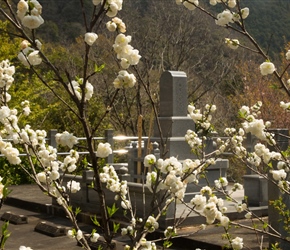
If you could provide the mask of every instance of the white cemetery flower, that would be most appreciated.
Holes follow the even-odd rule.
[[[118,75],[116,79],[114,80],[113,84],[116,89],[121,88],[131,88],[135,86],[136,82],[136,76],[135,78],[134,74],[130,74],[125,70],[121,70]]]
[[[208,186],[204,186],[206,187],[202,187],[200,191],[201,194],[204,195],[206,194],[210,196],[212,193],[212,189]]]
[[[44,23],[44,21],[42,17],[41,18],[42,11],[42,7],[38,1],[36,0],[30,0],[26,1],[22,0],[17,4],[17,15],[18,17],[21,21],[24,26],[30,29],[35,29],[39,27],[40,25]]]
[[[75,193],[81,189],[80,184],[80,183],[73,180],[72,180],[68,182],[67,185],[68,190],[72,193]]]
[[[274,180],[277,181],[283,180],[286,179],[287,175],[287,174],[284,169],[279,169],[281,170],[275,170],[269,171],[272,173],[273,177]]]
[[[50,172],[50,176],[49,176],[51,180],[55,180],[59,179],[60,175],[58,171],[56,170],[54,170]]]
[[[97,157],[105,158],[109,156],[109,155],[113,153],[112,152],[111,145],[109,143],[99,143],[98,146],[96,153]]]
[[[252,214],[253,213],[249,212],[245,214],[245,218],[248,219],[252,218]]]
[[[46,183],[47,179],[45,172],[41,172],[36,175],[36,176],[39,182],[44,183]]]
[[[81,78],[76,81],[74,80],[69,83],[68,86],[70,92],[77,97],[78,100],[81,100],[82,98],[81,91],[81,87],[79,86],[83,85],[83,78]],[[85,84],[85,96],[84,101],[89,101],[91,98],[92,97],[94,88],[93,88],[92,84],[87,81]]]
[[[184,1],[183,4],[187,9],[191,10],[195,10],[197,8],[195,7],[199,5],[199,1],[197,0],[187,0],[189,1]]]
[[[149,167],[155,164],[156,163],[156,159],[155,155],[151,154],[147,155],[144,157],[144,165],[145,167]]]
[[[238,48],[239,46],[239,40],[235,39],[233,39],[225,38],[225,42],[229,48],[234,49],[234,50]]]
[[[235,204],[235,207],[238,213],[240,213],[246,210],[247,208],[247,204],[245,203],[241,203],[243,204]]]
[[[33,66],[35,66],[41,64],[42,60],[39,54],[39,52],[38,50],[34,50],[33,48],[28,47],[24,49],[18,54],[18,58],[22,63],[23,65],[28,67]]]
[[[239,250],[243,248],[243,238],[237,237],[233,239],[232,238],[231,245],[232,246],[234,250]]]
[[[263,75],[273,74],[276,69],[274,64],[270,62],[263,62],[260,66],[260,70],[262,75],[265,76]]]
[[[121,201],[121,207],[126,210],[130,209],[131,208],[131,204],[129,200],[125,200]]]
[[[76,144],[78,143],[78,139],[73,134],[66,131],[62,132],[64,133],[57,133],[55,136],[55,137],[57,144],[61,145],[62,146],[69,146],[67,147],[71,148]]]
[[[24,246],[20,246],[19,249],[20,250],[34,250],[32,248]]]
[[[111,20],[113,21],[108,21],[106,24],[107,29],[112,32],[116,31],[118,29],[121,33],[125,33],[126,31],[126,26],[124,22],[119,18],[117,17],[115,17]]]
[[[204,207],[203,212],[206,218],[206,222],[209,224],[213,224],[215,220],[218,213],[218,210],[215,203],[214,202],[211,202],[207,203]]]
[[[241,15],[242,19],[246,19],[249,15],[249,9],[250,8],[246,7],[242,9],[241,10]]]
[[[176,235],[176,231],[177,232],[175,227],[169,226],[168,226],[164,232],[164,236],[167,238],[169,238]]]
[[[195,197],[191,199],[190,203],[196,207],[193,207],[197,210],[203,210],[205,205],[206,205],[206,203],[207,201],[205,196],[201,195],[195,195]]]
[[[44,23],[44,22],[43,18],[39,15],[26,15],[28,16],[24,16],[22,20],[22,24],[26,27],[30,29],[35,29],[39,27],[40,25]]]
[[[76,237],[75,236],[74,230],[68,230],[67,232],[67,236],[72,239]]]
[[[76,234],[76,237],[78,241],[82,239],[83,237],[83,232],[80,230],[78,230]]]
[[[153,232],[157,229],[158,229],[159,225],[159,224],[153,216],[149,216],[145,224],[144,228],[148,230],[148,232],[152,233]]]
[[[229,225],[230,221],[228,217],[226,216],[221,216],[220,220],[219,218],[221,226],[226,227],[226,229]]]
[[[228,4],[227,2],[229,8],[234,8],[236,5],[236,0],[228,0]]]
[[[280,103],[280,107],[286,111],[290,111],[290,102],[286,103],[282,101]]]
[[[117,15],[118,11],[118,7],[116,3],[111,3],[109,6],[108,11],[107,9],[106,15],[109,17],[113,17]]]
[[[98,36],[96,33],[91,32],[87,32],[85,35],[85,39],[84,39],[86,43],[90,46],[92,46],[95,42],[97,40]]]
[[[117,27],[117,24],[116,23],[112,21],[108,21],[106,24],[106,28],[111,32],[112,32],[116,31]]]
[[[94,232],[91,236],[90,239],[91,242],[97,242],[100,236],[99,234]]]
[[[220,12],[217,16],[217,20],[215,21],[217,25],[221,26],[225,26],[229,24],[229,23],[233,23],[233,15],[230,10],[227,9],[225,10],[221,13]]]

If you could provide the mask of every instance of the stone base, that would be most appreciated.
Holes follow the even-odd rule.
[[[244,183],[244,193],[247,198],[248,206],[267,206],[268,204],[268,183],[266,179],[258,175],[245,175],[244,177],[243,175]]]

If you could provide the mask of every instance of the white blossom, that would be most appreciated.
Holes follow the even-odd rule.
[[[81,189],[80,184],[80,183],[73,180],[72,180],[68,182],[67,185],[68,191],[69,189],[71,193],[75,193]]]
[[[97,157],[105,158],[109,156],[109,155],[113,153],[112,152],[111,145],[109,143],[99,143],[98,146],[96,153]]]
[[[260,70],[262,75],[265,76],[263,75],[273,74],[276,69],[273,63],[269,62],[263,62],[260,66]]]
[[[237,237],[231,240],[231,244],[234,250],[239,250],[243,248],[243,239],[239,237]]]
[[[91,32],[87,32],[85,35],[85,42],[90,46],[92,46],[95,42],[97,40],[98,36],[96,33]]]

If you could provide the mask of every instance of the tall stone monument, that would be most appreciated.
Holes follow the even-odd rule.
[[[159,145],[160,151],[160,155],[167,157],[173,156],[178,157],[179,160],[183,160],[190,157],[190,148],[185,141],[185,135],[188,129],[194,130],[195,126],[193,120],[187,116],[187,108],[188,104],[187,93],[187,77],[184,72],[174,71],[165,71],[160,78],[160,104],[158,122],[159,120],[160,127],[165,145]],[[160,133],[157,122],[155,122],[154,131],[154,137],[150,140],[160,142]]]

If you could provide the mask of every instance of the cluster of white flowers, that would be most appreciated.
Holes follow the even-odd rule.
[[[67,231],[67,235],[68,237],[74,239],[75,237],[78,241],[80,240],[84,237],[83,234],[84,233],[80,230],[77,231],[73,229],[74,230],[69,230]]]
[[[96,0],[92,0],[92,1],[94,5],[103,4],[104,1],[105,1],[105,5],[106,13],[107,16],[112,17],[116,16],[119,10],[120,11],[122,8],[123,0]]]
[[[185,136],[185,139],[189,145],[192,149],[197,149],[202,146],[202,140],[195,132],[191,130],[187,130],[187,132]]]
[[[27,100],[21,102],[21,106],[23,107],[23,113],[26,117],[27,116],[31,113],[30,106],[30,102]]]
[[[182,164],[182,176],[184,180],[184,182],[188,183],[192,183],[193,182],[197,184],[199,182],[198,177],[199,174],[201,173],[202,169],[204,166],[199,159],[192,159],[194,160],[189,159],[185,159]]]
[[[214,183],[217,189],[218,187],[218,189],[225,188],[227,185],[228,187],[228,182],[226,178],[227,177],[220,177],[219,179],[214,181]]]
[[[64,133],[58,133],[55,135],[56,143],[62,146],[69,146],[67,147],[71,148],[76,144],[78,143],[77,136],[76,138],[73,134],[66,131],[62,132]]]
[[[265,164],[267,164],[272,160],[281,160],[282,158],[281,154],[278,152],[274,151],[270,151],[265,145],[261,143],[258,143],[254,146],[255,154],[262,159]]]
[[[262,104],[261,102],[258,102],[250,108],[246,106],[242,107],[239,112],[242,118],[246,119],[245,120],[242,124],[243,129],[246,133],[250,133],[255,136],[259,139],[265,141],[267,141],[272,144],[275,144],[273,137],[270,133],[265,130],[270,127],[271,123],[269,122],[264,123],[264,119],[257,119],[258,114],[259,115]]]
[[[9,162],[10,163],[14,165],[17,165],[21,163],[21,160],[19,156],[19,151],[18,149],[13,147],[13,146],[10,142],[6,142],[1,139],[3,138],[0,138],[0,150],[1,152]]]
[[[273,177],[274,180],[277,181],[285,180],[287,176],[287,174],[284,169],[279,169],[281,170],[271,170],[270,173],[272,173]]]
[[[23,65],[28,67],[37,65],[41,64],[42,60],[40,56],[39,55],[39,50],[36,50],[30,47],[28,47],[21,50],[21,51],[18,55],[18,59],[20,60]]]
[[[117,56],[117,58],[121,60],[121,66],[123,69],[127,69],[130,65],[137,65],[141,57],[138,50],[133,48],[129,43],[130,43],[132,38],[131,36],[127,36],[123,34],[119,34],[115,39],[115,43],[113,45],[114,51],[116,52]]]
[[[79,158],[79,156],[78,152],[74,150],[70,150],[70,154],[64,158],[63,162],[62,162],[60,167],[62,171],[66,172],[67,170],[70,174],[71,173],[76,170],[77,167],[76,164]]]
[[[206,104],[205,107],[204,112],[200,112],[202,111],[200,109],[196,109],[196,107],[192,105],[188,105],[188,107],[187,109],[189,114],[188,115],[195,123],[197,129],[198,127],[199,131],[196,132],[207,131],[209,131],[211,127],[212,113],[214,113],[216,111],[216,107],[217,106],[213,105]]]
[[[89,101],[91,98],[93,94],[94,89],[91,83],[87,81],[86,80],[85,87],[83,87],[83,78],[79,78],[76,82],[76,80],[71,81],[68,85],[69,90],[73,95],[77,97],[78,100],[81,100],[82,98],[82,90],[83,88],[85,92],[84,101]]]
[[[116,79],[114,80],[113,84],[116,89],[123,88],[131,88],[135,86],[136,82],[136,78],[134,74],[131,74],[129,73],[125,70],[121,70],[118,75]]]
[[[167,190],[171,195],[177,202],[182,201],[184,197],[187,184],[193,182],[198,183],[198,175],[201,171],[204,165],[197,159],[193,160],[189,159],[184,160],[182,164],[176,157],[171,157],[164,160],[160,159],[155,163],[156,159],[153,155],[149,155],[145,157],[146,161],[146,165],[151,166],[155,164],[155,170],[147,173],[146,180],[146,185],[152,193],[154,188],[156,193],[162,190]]]
[[[102,183],[106,183],[106,188],[111,191],[115,193],[118,193],[118,197],[117,198],[121,197],[121,204],[124,209],[128,209],[131,208],[131,204],[130,201],[126,200],[126,196],[128,192],[127,181],[120,181],[120,180],[113,166],[104,166],[101,173],[100,174],[100,179]]]
[[[20,48],[21,50],[18,55],[18,59],[20,60],[23,65],[27,67],[34,66],[38,65],[42,63],[42,60],[39,54],[39,50],[41,49],[42,45],[40,41],[39,40],[35,40],[36,46],[37,49],[32,48],[30,43],[26,40],[23,40],[20,45]]]
[[[41,18],[42,11],[42,7],[40,4],[37,0],[20,0],[17,5],[17,15],[18,17],[21,21],[24,26],[30,29],[35,29],[39,27],[40,25],[44,23],[44,21],[42,17]]]
[[[124,22],[119,18],[118,17],[114,17],[112,20],[107,22],[106,25],[107,29],[111,32],[113,32],[117,30],[122,33],[125,33],[126,31],[126,26]]]
[[[228,217],[223,214],[228,210],[224,206],[224,202],[222,198],[217,198],[217,196],[213,195],[212,194],[212,190],[210,187],[206,186],[201,189],[200,194],[195,195],[195,197],[191,199],[190,203],[193,205],[193,209],[200,213],[200,214],[206,218],[207,225],[208,224],[212,224],[217,220],[220,222],[221,226],[226,227],[229,225],[230,221]]]
[[[0,62],[0,88],[4,88],[4,86],[7,92],[8,90],[14,81],[14,77],[13,76],[15,72],[15,67],[11,65],[9,60],[4,60]],[[6,102],[7,100],[8,102],[11,98],[10,96],[9,100],[6,98]]]
[[[112,152],[111,145],[109,143],[99,143],[97,148],[96,155],[98,157],[105,158],[109,156],[109,155],[113,153]]]

